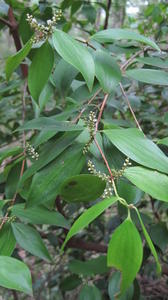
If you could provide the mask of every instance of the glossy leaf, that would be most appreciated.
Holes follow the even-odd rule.
[[[61,188],[60,194],[63,199],[69,202],[84,202],[93,201],[100,197],[103,193],[106,185],[105,181],[102,181],[102,179],[96,176],[88,174],[83,174],[75,176],[74,176],[66,180],[63,184]]]
[[[101,294],[99,289],[94,285],[84,285],[81,290],[79,296],[79,300],[102,300]]]
[[[104,274],[108,272],[109,270],[109,268],[107,266],[107,257],[105,256],[98,256],[100,257],[93,258],[89,260],[85,261],[82,261],[75,259],[70,262],[68,267],[69,269],[72,273],[80,275],[81,274],[84,276],[92,276],[98,274]]]
[[[51,258],[46,247],[45,246],[40,236],[40,235],[34,228],[24,224],[13,222],[12,225],[13,232],[17,242],[21,247],[32,254],[41,258],[50,262]]]
[[[2,228],[0,231],[0,255],[9,256],[13,253],[16,243],[15,237],[14,237],[12,229],[10,224],[6,223]]]
[[[157,253],[151,239],[144,225],[141,217],[139,212],[137,208],[135,208],[137,214],[143,231],[143,233],[150,249],[155,259],[157,266],[157,272],[160,273],[161,273],[161,265],[160,265]]]
[[[160,49],[156,44],[155,42],[148,38],[136,32],[126,29],[120,29],[117,28],[113,29],[108,29],[100,31],[93,35],[91,38],[101,43],[111,43],[115,40],[131,40],[143,43],[150,46],[158,51],[160,51]]]
[[[168,137],[161,139],[158,141],[158,144],[160,144],[168,146]]]
[[[54,62],[54,54],[52,48],[48,42],[45,42],[41,47],[37,49],[35,54],[34,54],[32,62],[29,68],[28,81],[28,85],[30,93],[33,98],[36,102],[38,102],[39,97],[44,87],[47,82],[52,70]]]
[[[80,132],[83,128],[80,126],[73,124],[69,121],[58,121],[53,119],[55,118],[41,117],[29,121],[27,122],[23,125],[18,128],[17,131],[22,130],[29,130],[34,129],[41,130],[46,129],[50,130],[61,131],[61,132],[66,131],[76,131],[80,130]]]
[[[0,164],[5,158],[16,155],[20,153],[21,153],[22,150],[23,149],[17,146],[13,147],[7,148],[0,150]]]
[[[114,145],[122,152],[127,156],[138,163],[150,168],[155,169],[162,172],[168,173],[168,159],[165,155],[159,148],[159,147],[150,140],[146,138],[142,132],[135,128],[130,128],[128,129],[122,129],[106,130],[104,131],[107,136]]]
[[[116,296],[119,292],[121,279],[121,273],[119,272],[114,272],[111,277],[108,284],[108,292],[110,299],[110,300],[114,300],[116,299],[115,294]],[[134,292],[133,283],[123,294],[119,299],[122,300],[128,300],[132,299]]]
[[[65,219],[63,215],[56,211],[51,211],[46,208],[42,206],[40,206],[29,208],[25,208],[25,204],[17,204],[13,206],[12,211],[12,215],[16,216],[16,217],[20,218],[20,220],[33,224],[45,224],[59,226],[57,227],[69,228],[70,226],[69,222]]]
[[[59,30],[55,30],[53,36],[53,43],[56,50],[61,57],[66,61],[74,66],[80,72],[81,72],[88,86],[89,90],[92,90],[95,72],[94,62],[92,57],[87,48],[82,45],[74,39],[69,35],[64,32]]]
[[[31,38],[24,46],[20,51],[16,52],[17,53],[9,57],[8,58],[6,62],[6,66],[5,70],[6,72],[6,76],[7,80],[9,80],[13,72],[21,63],[28,54],[30,52],[33,42],[33,41]]]
[[[156,57],[141,57],[136,59],[138,62],[153,66],[159,67],[162,68],[168,68],[168,60],[164,60],[160,58]]]
[[[67,235],[65,240],[63,244],[61,249],[62,251],[69,240],[70,238],[86,227],[94,220],[100,215],[102,214],[104,210],[105,210],[118,200],[117,199],[116,197],[110,197],[112,198],[108,198],[94,205],[85,211],[73,224]]]
[[[24,263],[17,259],[5,256],[0,256],[0,286],[10,289],[21,291],[27,294],[32,295],[32,285],[31,276],[30,272],[28,268]]]
[[[120,288],[121,294],[126,291],[131,284],[135,278],[140,268],[142,262],[143,252],[142,242],[139,234],[136,228],[131,219],[127,218],[114,232],[109,243],[107,255],[107,265],[110,267],[114,267],[122,272],[122,279]]]
[[[123,175],[139,188],[143,191],[147,193],[156,199],[168,202],[168,176],[167,176],[156,171],[149,170],[141,167],[133,167],[126,169]]]
[[[151,69],[134,69],[126,71],[126,75],[130,78],[138,81],[150,84],[154,84],[159,85],[168,86],[168,73],[164,71],[157,70]]]
[[[69,146],[70,146],[75,139],[79,134],[79,132],[69,132],[71,133],[66,133],[56,141],[50,141],[45,145],[44,146],[42,151],[40,154],[39,159],[32,164],[24,173],[21,179],[19,184],[21,186],[23,182],[33,175],[42,168],[48,164],[57,157]]]
[[[106,93],[111,93],[121,80],[121,72],[119,67],[114,59],[107,53],[101,50],[97,50],[95,53],[94,57],[95,63],[95,72],[96,76],[99,81],[101,86]]]
[[[45,168],[34,175],[30,189],[26,206],[28,207],[37,206],[42,203],[55,199],[58,194],[59,194],[62,182],[71,176],[77,174],[79,174],[85,162],[85,159],[82,153],[81,146],[74,146],[61,154],[58,158]]]

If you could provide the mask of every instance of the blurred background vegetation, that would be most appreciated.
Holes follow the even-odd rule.
[[[5,1],[0,0],[0,120],[0,143],[2,148],[8,145],[13,145],[20,140],[20,133],[13,131],[21,124],[22,116],[21,105],[22,83],[20,68],[13,74],[11,82],[7,83],[5,77],[5,59],[16,51],[12,36],[8,28],[1,19],[8,20],[8,9],[11,5],[18,24],[19,33],[23,44],[29,39],[32,33],[30,28],[25,19],[26,13],[32,13],[39,21],[44,22],[52,17],[52,8],[61,8],[63,12],[63,17],[57,26],[64,31],[81,38],[86,39],[97,31],[108,28],[127,28],[138,31],[145,36],[153,38],[160,46],[162,50],[161,57],[165,59],[165,70],[168,70],[168,1],[150,0],[111,0],[104,1],[98,0],[82,1],[74,0],[54,1],[46,0],[42,1],[38,0],[25,1],[9,0]],[[114,278],[110,286],[106,270],[100,271],[104,268],[103,257],[100,262],[95,261],[97,254],[80,250],[72,250],[61,259],[59,255],[58,242],[54,235],[59,236],[59,229],[49,233],[48,228],[43,228],[48,236],[48,246],[55,259],[55,265],[49,265],[19,250],[14,254],[23,257],[33,272],[35,294],[34,298],[0,288],[0,299],[5,300],[17,299],[22,300],[49,300],[78,299],[78,295],[82,281],[94,281],[101,291],[104,299],[114,299],[110,294],[110,288],[118,282],[118,277]],[[168,88],[143,84],[135,82],[131,85],[128,81],[127,92],[132,106],[145,133],[151,137],[162,138],[168,136]],[[147,228],[150,224],[150,233],[164,263],[166,263],[168,256],[167,204],[155,202],[151,199],[150,205],[141,202],[141,206],[144,212],[144,218]],[[168,268],[164,270],[164,274],[160,280],[156,278],[153,271],[153,261],[148,261],[139,277],[139,283],[135,282],[133,296],[130,291],[124,299],[133,300],[147,299],[164,300],[168,299]],[[107,240],[110,232],[120,223],[120,216],[114,211],[111,219],[106,212],[106,221],[101,218],[91,225],[88,232],[83,232],[81,237],[87,236],[88,241],[94,237],[95,241]],[[54,87],[53,92],[48,95],[49,99],[44,106],[43,115],[51,115],[58,111],[67,110],[72,104],[70,98],[75,98],[75,90],[79,83],[76,79],[65,95],[69,97],[69,102],[64,102],[64,95]],[[112,114],[111,124],[121,125],[127,127],[128,123],[132,121],[130,113],[119,92],[111,96],[110,107],[105,112],[107,119]],[[73,257],[81,260],[94,259],[94,266],[100,263],[100,269],[94,277],[90,275],[87,279],[71,272],[73,267],[70,263]],[[140,49],[138,45],[132,42],[116,42],[110,46],[113,54],[123,62]],[[27,118],[34,118],[30,101],[27,101]],[[148,248],[146,248],[144,260],[148,259],[149,253]],[[162,146],[164,152],[168,154],[168,147]],[[151,52],[151,56],[157,56],[157,52]],[[76,92],[76,97],[80,97],[80,91]],[[91,96],[86,91],[86,98]],[[72,204],[71,213],[75,210]],[[119,207],[119,213],[123,213]],[[149,69],[154,67],[148,65]],[[63,77],[61,84],[65,88],[63,84]],[[157,226],[154,220],[158,221]],[[36,114],[40,113],[37,109]]]

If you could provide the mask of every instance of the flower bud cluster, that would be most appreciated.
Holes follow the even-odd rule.
[[[112,196],[113,192],[113,188],[112,181],[109,175],[104,174],[106,173],[101,173],[101,172],[96,170],[95,166],[90,159],[88,162],[88,171],[92,174],[97,176],[102,179],[102,180],[106,182],[106,187],[102,196],[102,198],[107,198],[111,196]]]
[[[128,156],[125,160],[125,161],[121,169],[119,170],[112,169],[112,171],[111,169],[114,179],[118,179],[118,178],[122,177],[124,172],[127,167],[132,165],[131,162],[130,163]]]
[[[39,155],[35,150],[33,146],[28,143],[27,142],[26,150],[28,155],[32,157],[30,158],[36,159],[34,160],[38,160],[39,156]]]
[[[35,36],[33,39],[33,41],[34,43],[39,42],[46,39],[47,38],[53,33],[53,28],[56,24],[61,18],[62,14],[62,12],[63,11],[59,10],[55,12],[52,18],[52,19],[47,20],[47,26],[43,25],[44,24],[39,24],[35,18],[32,15],[28,14],[26,19],[28,23],[29,23],[31,27],[35,32]]]
[[[96,170],[95,166],[90,159],[88,162],[88,171],[92,174],[97,176],[102,179],[102,180],[106,182],[106,187],[102,196],[102,198],[108,198],[112,196],[113,194],[113,184],[112,180],[110,176],[105,174],[106,173],[101,173],[101,172]],[[111,170],[114,180],[115,180],[123,176],[123,174],[126,168],[131,165],[129,158],[126,158],[126,159],[123,165],[122,169],[118,170],[113,169]]]
[[[85,146],[83,150],[83,153],[86,154],[89,150],[90,146],[94,139],[95,128],[97,121],[95,112],[91,111],[90,111],[89,115],[89,119],[85,120],[83,121],[85,121],[85,125],[88,127],[89,131],[90,138],[86,145]]]

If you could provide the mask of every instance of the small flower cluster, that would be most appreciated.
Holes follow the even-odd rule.
[[[119,179],[117,178],[122,177],[124,172],[127,167],[132,165],[131,162],[130,163],[128,156],[125,160],[125,161],[121,169],[119,170],[112,169],[112,171],[111,169],[114,179]]]
[[[35,150],[33,146],[28,143],[27,142],[26,150],[28,155],[32,157],[30,158],[36,159],[34,160],[38,160],[39,156],[39,155]]]
[[[93,111],[90,111],[89,115],[89,119],[87,120],[85,120],[85,124],[86,124],[89,130],[90,138],[86,145],[85,146],[83,150],[83,153],[86,154],[89,150],[90,146],[94,139],[95,127],[97,122],[96,115]]]
[[[46,39],[47,38],[53,33],[53,26],[55,26],[57,22],[58,21],[60,20],[62,15],[62,11],[60,10],[59,10],[55,12],[52,18],[52,19],[47,20],[47,26],[43,25],[44,24],[39,24],[35,18],[32,15],[28,14],[26,19],[28,23],[29,23],[31,27],[35,32],[35,36],[33,39],[33,41],[34,43],[39,42]]]
[[[97,176],[102,179],[102,180],[106,182],[106,187],[102,196],[102,198],[107,198],[111,196],[112,196],[113,192],[113,188],[112,181],[109,175],[106,174],[96,170],[95,166],[90,159],[88,162],[88,171],[92,174]]]
[[[108,198],[112,196],[113,194],[113,184],[112,180],[110,176],[106,174],[96,170],[95,166],[90,159],[88,162],[88,171],[92,174],[97,176],[102,179],[102,180],[106,182],[106,187],[102,196],[102,198]],[[122,169],[118,170],[113,169],[111,170],[113,177],[115,180],[123,176],[123,174],[126,168],[131,165],[129,158],[126,158],[126,159],[123,165]]]

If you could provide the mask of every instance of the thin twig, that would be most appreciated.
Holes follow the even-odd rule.
[[[99,89],[99,90],[95,92],[95,93],[90,99],[87,103],[85,107],[82,109],[78,115],[72,122],[75,123],[80,119],[82,115],[85,111],[87,109],[88,105],[90,105],[92,101],[96,98],[96,96],[100,93],[101,89]]]
[[[139,130],[143,132],[143,131],[139,123],[133,110],[130,103],[126,93],[121,83],[119,83],[122,93],[126,101],[131,113],[133,117],[137,127],[138,127]]]
[[[0,17],[0,22],[6,25],[10,28],[12,27],[12,24],[7,20],[2,17]]]
[[[94,50],[96,50],[96,48],[91,44],[87,41],[85,40],[81,40],[77,38],[76,39],[77,41],[86,45]]]
[[[99,114],[97,120],[95,130],[95,135],[98,129],[98,126],[100,122],[104,109],[108,98],[109,94],[105,94],[105,96],[102,103]]]
[[[120,71],[125,71],[128,67],[129,65],[133,63],[134,59],[141,54],[144,53],[145,49],[141,50],[140,50],[137,52],[132,56],[122,65],[120,69],[122,70]]]

